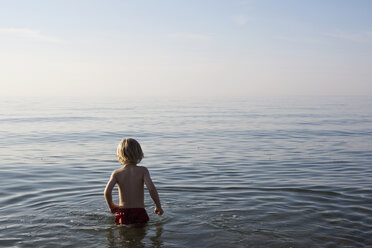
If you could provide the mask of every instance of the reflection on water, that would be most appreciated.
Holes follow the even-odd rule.
[[[40,102],[10,101],[0,107],[0,189],[0,247],[235,247],[372,247],[372,98],[328,98],[306,99],[290,98],[286,99],[246,99],[190,100],[124,101],[117,99],[86,101]],[[148,167],[159,192],[165,213],[162,217],[152,214],[153,202],[146,191],[145,206],[151,220],[143,229],[116,226],[103,197],[103,191],[112,171],[120,166],[115,159],[116,145],[125,135],[139,139],[145,154],[142,164]],[[117,198],[117,189],[113,196]]]
[[[147,236],[150,227],[146,226],[142,227],[115,226],[115,227],[108,228],[107,233],[107,238],[108,244],[106,247],[130,248],[137,247],[147,247],[143,241],[143,239]],[[163,241],[162,243],[161,237],[163,230],[163,223],[158,223],[154,226],[156,229],[155,233],[148,238],[151,240],[151,247],[156,247],[154,248],[162,247]]]
[[[144,228],[134,228],[136,227],[128,228],[124,227],[120,227],[115,229],[111,228],[109,230],[107,236],[109,247],[121,247],[125,248],[134,247],[145,247],[145,246],[142,242],[143,238],[146,236],[146,229]]]

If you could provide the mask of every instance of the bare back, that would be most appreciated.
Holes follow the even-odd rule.
[[[147,171],[145,167],[134,165],[127,165],[119,169],[115,170],[114,175],[118,186],[119,194],[120,201],[119,206],[125,208],[144,208],[144,182],[145,172]]]

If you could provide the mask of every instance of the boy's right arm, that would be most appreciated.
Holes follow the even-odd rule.
[[[111,177],[106,186],[104,193],[105,199],[112,213],[115,213],[116,211],[119,207],[120,206],[114,203],[113,204],[112,197],[112,192],[113,188],[115,185],[116,184],[115,171],[114,171],[111,176]]]
[[[154,184],[153,183],[148,170],[145,167],[144,180],[144,181],[148,190],[149,190],[150,195],[154,202],[156,206],[155,210],[154,208],[154,213],[159,214],[157,215],[162,215],[164,211],[162,209],[159,197],[157,190]]]

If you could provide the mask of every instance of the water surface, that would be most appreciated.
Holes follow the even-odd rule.
[[[242,247],[372,247],[372,98],[366,97],[292,97],[285,98],[171,99],[1,99],[0,104],[0,247]],[[142,165],[148,167],[159,192],[165,212],[161,217],[152,214],[154,206],[147,192],[145,202],[151,220],[145,228],[116,227],[103,199],[103,190],[112,171],[120,166],[115,157],[116,147],[122,137],[134,137],[141,143],[145,156]]]

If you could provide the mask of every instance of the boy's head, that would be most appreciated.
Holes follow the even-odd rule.
[[[124,138],[119,144],[117,148],[117,156],[119,161],[122,165],[127,164],[136,163],[134,164],[140,163],[140,162],[144,156],[140,145],[135,139],[129,138]]]

